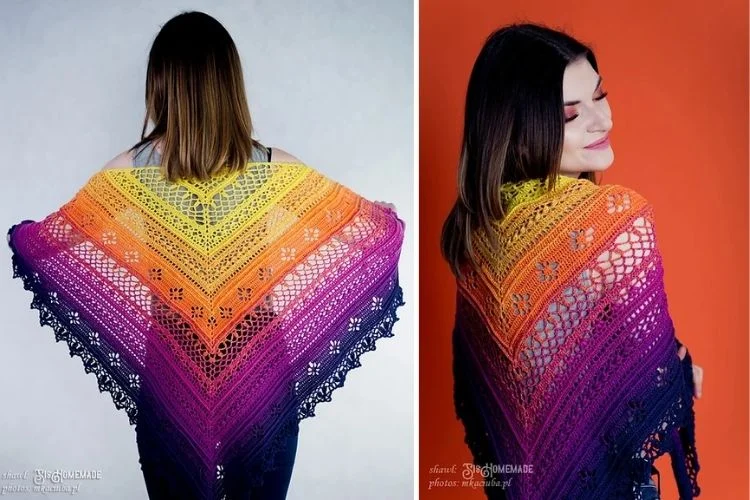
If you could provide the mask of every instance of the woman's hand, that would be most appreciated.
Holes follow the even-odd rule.
[[[391,209],[394,211],[396,211],[396,206],[390,203],[378,201],[374,201],[374,203],[375,203],[386,208],[390,208]]]
[[[695,388],[695,397],[700,398],[702,394],[702,390],[703,368],[697,365],[693,364],[692,366],[693,376],[693,380]],[[681,360],[683,360],[687,352],[687,348],[683,345],[679,348],[677,353]]]

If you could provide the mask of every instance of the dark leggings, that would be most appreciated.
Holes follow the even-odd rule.
[[[286,497],[291,478],[293,468],[296,455],[298,440],[298,436],[295,432],[288,440],[283,454],[283,458],[279,458],[282,464],[276,469],[267,473],[264,477],[264,484],[251,490],[250,499],[284,500]]]
[[[158,446],[154,446],[146,427],[138,426],[137,440],[140,457],[141,468],[144,478],[148,496],[151,500],[172,500],[176,498],[184,500],[196,498],[198,494],[182,476],[184,473],[175,469],[169,461],[158,460]],[[278,467],[265,473],[263,485],[249,489],[247,485],[237,484],[233,486],[226,486],[233,491],[227,493],[226,500],[239,500],[238,494],[242,500],[250,499],[271,500],[285,500],[287,493],[295,460],[298,441],[298,436],[296,432],[287,439],[284,449],[277,458],[279,463]]]
[[[654,466],[652,466],[650,475],[647,483],[641,483],[637,488],[638,493],[639,491],[640,496],[635,496],[640,500],[660,500],[660,478],[658,469]],[[657,476],[657,480],[655,483],[652,476],[655,474]]]

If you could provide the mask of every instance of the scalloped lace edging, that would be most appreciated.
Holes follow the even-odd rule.
[[[264,453],[261,461],[262,471],[253,486],[263,485],[263,475],[279,467],[279,458],[285,450],[285,444],[292,434],[299,431],[299,422],[307,418],[315,416],[315,408],[319,403],[332,400],[332,393],[337,389],[344,386],[347,374],[352,370],[361,366],[361,357],[364,353],[376,350],[376,341],[381,338],[394,336],[393,327],[399,319],[397,312],[398,308],[404,305],[402,288],[397,282],[395,290],[383,316],[380,321],[363,336],[342,359],[341,363],[329,377],[299,405],[296,418],[292,418],[283,424]],[[33,296],[30,308],[39,310],[39,326],[49,325],[54,330],[56,342],[65,341],[68,346],[71,358],[76,356],[80,358],[86,373],[93,373],[97,380],[99,392],[109,394],[116,408],[126,412],[131,426],[137,425],[138,408],[135,402],[89,349],[78,339],[50,305],[37,272],[30,271],[12,246],[13,278],[21,278],[25,290],[31,291]],[[226,499],[221,480],[217,482],[217,498]]]
[[[344,386],[347,374],[352,370],[361,366],[360,358],[364,353],[376,350],[376,341],[381,338],[394,336],[393,329],[395,323],[400,319],[397,314],[398,308],[404,305],[402,287],[397,283],[391,300],[382,319],[361,338],[352,348],[334,372],[314,391],[300,404],[296,419],[290,419],[282,425],[282,429],[278,432],[265,452],[262,461],[263,466],[260,474],[252,484],[257,487],[264,484],[263,477],[266,473],[277,469],[279,465],[278,460],[285,450],[285,444],[292,434],[299,431],[299,423],[306,418],[314,417],[317,404],[331,401],[333,392],[337,389]],[[221,491],[220,498],[225,499]]]
[[[318,389],[312,392],[300,405],[298,412],[298,422],[306,418],[315,416],[314,410],[318,403],[331,401],[331,393],[344,385],[347,373],[353,369],[361,366],[360,357],[366,352],[376,350],[375,341],[381,338],[394,336],[392,329],[394,325],[399,319],[396,312],[399,307],[405,304],[403,300],[403,289],[397,284],[391,300],[382,319],[361,339],[351,349],[337,368],[326,380],[319,384]]]
[[[13,279],[21,277],[24,289],[31,291],[33,296],[30,308],[39,310],[39,326],[50,325],[54,331],[56,343],[65,340],[70,352],[70,357],[78,356],[81,360],[86,373],[92,373],[96,376],[99,391],[109,393],[116,408],[127,413],[130,425],[134,426],[137,421],[138,409],[136,404],[117,381],[110,375],[105,367],[87,347],[76,338],[68,327],[55,312],[53,308],[49,307],[50,302],[44,298],[44,291],[38,273],[28,269],[12,246]]]

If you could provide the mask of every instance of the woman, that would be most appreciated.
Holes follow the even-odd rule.
[[[253,138],[239,57],[231,37],[217,20],[201,12],[186,12],[164,24],[150,50],[146,81],[146,115],[140,141],[92,176],[72,200],[40,222],[25,220],[8,230],[14,272],[33,293],[41,324],[49,324],[97,378],[100,390],[110,392],[117,409],[124,409],[136,431],[138,453],[150,499],[285,499],[295,458],[299,420],[313,416],[316,404],[329,400],[363,353],[374,349],[376,339],[391,336],[397,308],[404,304],[397,269],[405,226],[389,204],[371,203],[277,148],[268,148]]]
[[[702,373],[675,337],[663,289],[661,259],[656,245],[652,207],[635,191],[621,186],[596,185],[594,173],[606,170],[614,160],[609,135],[613,119],[594,51],[564,33],[535,24],[514,24],[499,29],[488,38],[475,63],[468,83],[457,200],[443,226],[441,249],[458,281],[457,308],[453,339],[456,413],[465,427],[466,438],[489,498],[550,499],[658,498],[660,487],[652,478],[654,459],[669,451],[682,499],[699,494],[696,478],[698,463],[694,445],[692,397],[700,394]]]

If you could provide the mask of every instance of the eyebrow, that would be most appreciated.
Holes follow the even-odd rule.
[[[565,101],[564,104],[565,106],[578,104],[578,103],[582,102],[580,100],[577,100],[573,101]],[[601,83],[602,79],[601,74],[598,79],[596,87],[595,88],[595,92],[597,88],[598,89]]]

